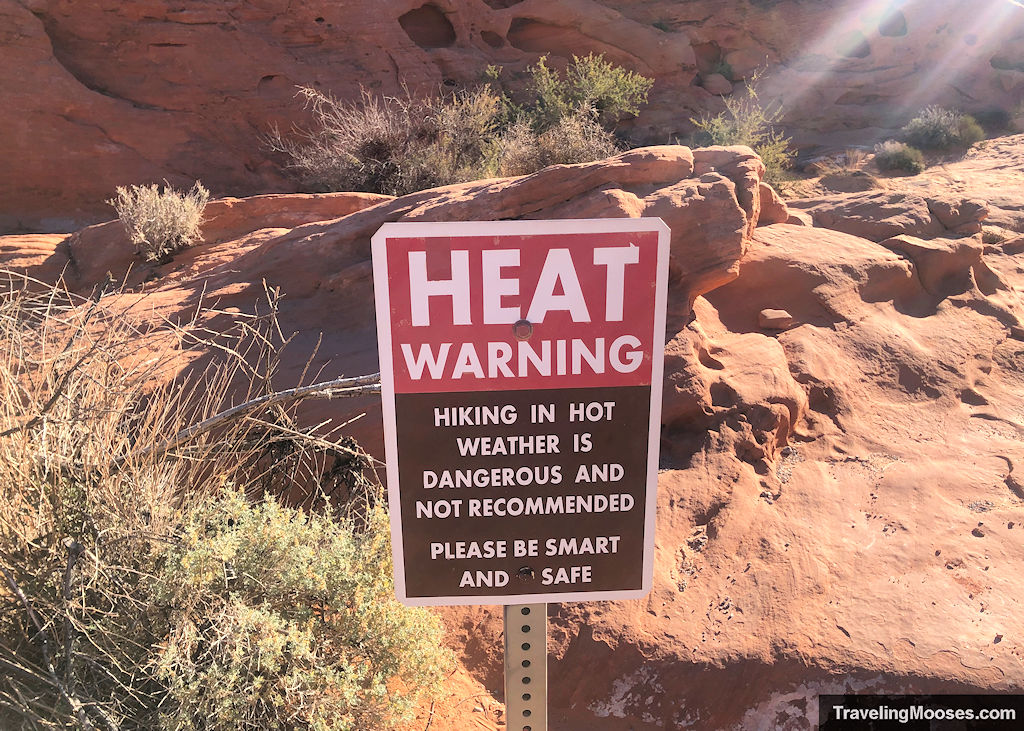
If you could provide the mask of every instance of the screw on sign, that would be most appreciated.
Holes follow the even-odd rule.
[[[585,220],[385,224],[373,238],[374,277],[396,594],[407,605],[506,604],[506,682],[532,683],[532,690],[506,688],[510,728],[546,729],[544,648],[545,602],[640,598],[649,592],[653,568],[653,540],[670,231],[660,219]],[[533,619],[516,624],[508,614],[525,611]],[[533,635],[529,641],[518,637],[526,626]]]

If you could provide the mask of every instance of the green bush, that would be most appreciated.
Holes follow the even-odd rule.
[[[925,164],[922,152],[916,148],[894,140],[888,140],[876,145],[874,149],[875,157],[875,163],[881,171],[903,171],[913,175],[921,173],[925,168]]]
[[[554,164],[572,164],[601,159],[614,155],[618,150],[614,136],[603,128],[592,115],[585,112],[578,112],[563,117],[552,127],[538,135],[526,120],[519,120],[502,135],[496,148],[496,173],[501,176],[525,175]]]
[[[341,101],[310,88],[300,90],[313,117],[315,127],[287,138],[275,130],[268,141],[273,149],[286,154],[305,187],[317,191],[350,190],[402,195],[423,189],[498,175],[526,174],[551,164],[580,162],[603,158],[618,151],[611,130],[622,117],[637,114],[653,81],[610,64],[600,56],[575,57],[563,76],[547,66],[544,57],[533,68],[523,100],[516,104],[500,86],[501,67],[489,66],[484,75],[486,83],[478,88],[450,93],[435,98],[377,97],[365,91],[358,102]]]
[[[436,687],[444,672],[443,653],[438,652],[440,629],[435,615],[399,606],[393,595],[388,519],[380,504],[371,507],[361,527],[332,513],[309,514],[283,507],[268,497],[254,505],[238,491],[228,491],[213,503],[195,507],[178,528],[178,538],[166,552],[163,567],[154,586],[157,605],[171,607],[169,639],[155,661],[156,675],[167,686],[172,711],[163,722],[178,729],[338,729],[342,731],[391,728],[397,721],[409,720],[416,694],[393,692],[389,685],[401,680],[403,690]]]
[[[901,129],[901,136],[907,143],[918,148],[943,150],[955,147],[968,147],[984,138],[984,132],[975,119],[956,110],[951,110],[936,106],[928,106]]]
[[[155,184],[147,186],[116,187],[116,197],[107,201],[116,211],[131,241],[148,262],[166,262],[176,253],[202,239],[200,229],[202,215],[209,198],[209,192],[197,180],[189,192],[181,193],[171,188],[166,183],[162,190]]]
[[[113,297],[85,301],[57,288],[31,293],[7,281],[0,299],[0,493],[0,729],[14,731],[57,728],[185,731],[390,729],[409,717],[416,700],[435,689],[449,660],[436,618],[425,610],[404,609],[393,597],[388,529],[379,487],[366,481],[354,443],[329,443],[295,423],[293,403],[219,422],[218,428],[168,440],[236,403],[234,395],[260,396],[279,367],[279,331],[271,316],[237,318],[234,331],[216,334],[224,359],[170,384],[165,379],[180,368],[180,345],[209,341],[202,324],[141,332]],[[234,485],[297,499],[310,490],[307,510],[285,507],[272,497],[250,502]],[[321,506],[343,487],[357,497],[334,511]]]
[[[535,98],[525,112],[539,132],[554,127],[564,118],[584,114],[592,114],[605,129],[610,129],[625,117],[638,115],[641,105],[645,104],[653,80],[614,65],[598,55],[589,54],[585,57],[574,56],[563,77],[556,71],[546,66],[546,57],[541,57],[536,65],[530,69],[532,78],[531,93]]]
[[[697,143],[707,145],[745,145],[751,147],[761,158],[765,166],[765,181],[776,182],[784,178],[785,171],[790,167],[795,154],[790,147],[791,140],[775,127],[781,116],[781,108],[762,105],[758,94],[757,85],[761,76],[759,72],[746,81],[744,89],[736,94],[723,98],[727,110],[719,114],[690,120],[698,128]]]

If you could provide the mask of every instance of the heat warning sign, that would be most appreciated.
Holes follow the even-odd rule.
[[[373,259],[396,592],[400,601],[411,605],[484,604],[637,598],[650,590],[668,262],[669,230],[660,219],[385,224],[373,238]]]

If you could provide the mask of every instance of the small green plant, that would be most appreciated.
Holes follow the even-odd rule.
[[[167,687],[172,713],[165,717],[169,727],[193,729],[334,729],[344,731],[393,728],[396,723],[409,720],[420,691],[437,687],[446,670],[447,654],[439,651],[440,629],[437,617],[424,610],[407,610],[393,596],[387,516],[379,503],[366,509],[360,526],[331,512],[307,514],[281,505],[271,497],[252,504],[240,491],[228,490],[214,502],[196,507],[180,524],[177,538],[166,554],[154,597],[156,605],[171,607],[169,638],[155,661],[156,674]],[[401,683],[402,693],[391,692],[396,681]]]
[[[559,73],[546,65],[546,57],[541,57],[530,70],[532,77],[532,94],[536,97],[528,112],[538,132],[554,127],[561,119],[584,111],[592,114],[608,130],[625,117],[637,115],[641,106],[646,103],[648,93],[653,84],[653,80],[617,66],[605,60],[602,55],[589,54],[584,57],[574,56],[563,78]]]
[[[920,174],[925,168],[924,156],[920,150],[905,143],[894,140],[888,140],[876,145],[874,149],[875,157],[875,163],[881,171],[902,171],[912,175]]]
[[[714,63],[710,71],[711,74],[718,74],[723,76],[727,79],[732,80],[735,72],[731,65],[723,59],[720,59]]]
[[[918,148],[942,150],[957,147],[968,147],[985,138],[984,131],[974,118],[957,110],[951,110],[936,106],[927,106],[901,129],[901,136],[907,143]]]
[[[689,119],[698,129],[697,142],[709,145],[745,145],[751,147],[761,158],[765,166],[765,181],[776,182],[784,178],[785,172],[791,165],[795,154],[790,147],[791,140],[775,127],[781,116],[781,108],[763,105],[759,98],[757,86],[761,78],[761,72],[757,72],[746,81],[743,91],[723,99],[727,110],[714,116],[704,116],[700,119]]]
[[[107,201],[116,211],[131,241],[146,261],[156,263],[168,261],[175,253],[202,239],[200,228],[204,209],[209,199],[209,192],[198,180],[187,193],[177,192],[165,182],[163,189],[155,184],[144,186],[117,187],[115,197]]]

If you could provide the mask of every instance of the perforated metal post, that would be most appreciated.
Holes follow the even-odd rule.
[[[548,725],[547,698],[547,604],[529,604],[525,605],[505,605],[504,611],[506,731],[547,731]]]

